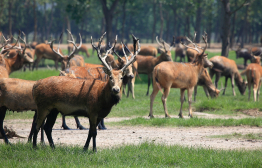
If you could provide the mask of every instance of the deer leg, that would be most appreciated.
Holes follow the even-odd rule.
[[[180,97],[181,105],[179,114],[179,118],[183,118],[182,109],[183,104],[184,100],[184,95],[185,89],[180,89]]]
[[[261,84],[261,80],[260,80],[257,92],[257,101],[259,101],[260,90]]]
[[[197,89],[197,84],[194,89],[194,103],[196,101]]]
[[[131,81],[130,86],[131,84],[131,92],[134,100],[135,98],[134,90],[135,82],[135,76]]]
[[[87,128],[86,128],[80,124],[80,122],[78,118],[79,117],[74,117],[77,125],[77,129],[78,128],[81,130],[87,130]]]
[[[5,117],[7,108],[3,106],[1,107],[0,108],[0,130],[1,134],[3,137],[6,144],[10,144],[10,142],[9,142],[4,130],[3,126],[3,122]]]
[[[192,96],[194,89],[194,87],[190,88],[188,90],[188,96],[189,110],[189,117],[192,118],[193,118],[192,109],[191,105],[192,103]]]
[[[209,96],[209,92],[206,86],[203,86],[204,91],[208,99],[209,99],[210,95]]]
[[[150,118],[154,118],[153,113],[153,106],[154,100],[156,96],[159,91],[159,89],[156,84],[155,79],[153,82],[153,91],[151,95],[150,96],[150,111],[149,116]]]
[[[37,71],[38,67],[38,66],[41,59],[40,57],[36,57],[38,58],[34,61],[33,65],[33,69],[31,70],[33,71],[35,67]]]
[[[167,118],[171,118],[169,114],[168,115],[168,111],[166,105],[167,98],[169,94],[170,90],[171,87],[168,87],[164,89],[164,92],[161,99],[162,99],[163,107],[164,105],[165,117]]]
[[[100,119],[102,120],[98,123],[98,129],[101,130],[106,130],[107,129],[104,124],[104,119]]]
[[[91,138],[93,138],[93,151],[96,152],[96,140],[97,132],[96,128],[98,124],[97,123],[98,120],[100,123],[100,120],[96,118],[98,117],[90,117],[89,119],[90,127],[88,137],[86,143],[84,147],[84,150],[87,150],[89,146]]]
[[[217,89],[219,78],[220,80],[221,73],[216,73],[215,86]],[[225,91],[225,90],[224,89],[224,91]]]
[[[234,75],[232,75],[231,80],[232,89],[233,91],[233,95],[236,96],[236,94],[234,88]]]
[[[254,87],[253,90],[254,101],[256,102],[257,89],[257,88]]]
[[[227,86],[228,77],[225,77],[225,88],[223,92],[223,95],[225,95],[225,91]]]
[[[46,124],[45,122],[44,128],[48,141],[49,141],[50,147],[55,148],[54,143],[52,137],[52,129],[55,123],[58,113],[59,113],[57,109],[55,109],[51,110],[51,111],[47,117]]]
[[[251,84],[252,83],[248,82],[248,91],[249,89],[248,94],[248,101],[250,101],[251,89]]]
[[[70,129],[66,124],[65,117],[66,116],[62,115],[62,126],[61,127],[65,130],[70,130]]]
[[[151,83],[152,75],[152,73],[148,74],[148,88],[146,96],[148,96],[149,92],[149,88]]]
[[[32,125],[30,133],[28,137],[28,142],[31,142],[32,141],[32,137],[35,129],[35,125],[37,117],[37,113],[36,110],[33,118],[33,120]],[[41,143],[44,144],[44,138],[43,129],[43,125],[42,123],[41,130]]]

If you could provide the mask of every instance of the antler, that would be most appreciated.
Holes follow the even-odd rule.
[[[3,34],[4,41],[5,39],[5,44],[4,44],[2,48],[1,46],[2,51],[1,49],[0,54],[4,53],[6,51],[16,47],[17,43],[18,43],[18,39],[16,39],[13,37],[12,37],[6,40],[6,39]],[[13,38],[16,40],[16,41],[14,45],[13,46],[7,43]],[[7,44],[9,48],[4,49],[4,48]],[[19,33],[19,37],[21,33],[21,32],[20,30]]]
[[[134,54],[131,53],[131,57],[129,61],[126,56],[127,62],[121,70],[123,73],[125,69],[131,64],[135,61],[136,56],[140,51],[141,47],[139,42],[139,38],[138,40],[132,33],[133,40]],[[136,51],[136,45],[138,45],[138,49]]]
[[[50,47],[52,50],[54,52],[59,55],[59,56],[63,58],[63,56],[60,52],[59,50],[61,38],[62,38],[63,32],[62,32],[59,39],[59,43],[57,49],[57,51],[55,51],[53,47],[53,43],[55,40],[55,39],[50,42]]]
[[[26,36],[24,32],[22,30],[22,33],[24,37],[24,39],[21,38],[21,36],[18,36],[18,39],[19,37],[25,44],[25,45],[24,49],[22,49],[20,43],[19,44],[19,48],[17,48],[22,50],[22,55],[23,53],[24,55],[26,48],[27,44],[26,43]]]
[[[186,45],[181,41],[180,42],[181,44],[188,48],[195,50],[199,53],[201,52],[196,48],[198,48],[196,44],[191,41],[187,36],[186,38],[187,40],[194,45],[195,48],[191,47],[190,47]]]
[[[104,61],[106,60],[106,58],[113,48],[115,46],[113,46],[108,50],[107,51],[104,57],[101,57],[101,51],[100,53],[101,47],[101,43],[106,33],[106,32],[100,37],[99,42],[97,47],[95,47],[93,43],[92,36],[91,37],[91,45],[94,46],[92,47],[96,49],[97,53],[98,56],[103,65],[110,71],[112,71],[112,67],[106,63],[108,62]],[[115,40],[116,42],[117,40],[117,35]]]
[[[162,47],[163,47],[166,52],[168,51],[166,48],[166,44],[169,48],[169,52],[171,50],[175,41],[175,37],[173,37],[173,42],[170,44],[172,45],[170,45],[163,40],[164,39],[160,39],[162,44],[160,44],[160,42],[158,40],[158,36],[156,36],[156,40],[158,44]]]
[[[206,44],[204,49],[203,50],[203,51],[201,55],[204,54],[207,47],[207,33],[205,31],[205,37],[203,34],[202,37],[205,43]]]
[[[67,28],[67,30],[70,35],[72,39],[72,41],[68,40],[68,42],[72,43],[74,46],[73,50],[68,56],[70,60],[72,56],[73,58],[73,56],[77,50],[79,50],[82,45],[82,40],[81,35],[79,32],[80,42],[80,43],[78,47],[76,46],[73,36],[69,30]]]

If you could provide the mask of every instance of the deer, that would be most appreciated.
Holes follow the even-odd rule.
[[[19,39],[23,41],[25,44],[26,47],[26,38],[24,33],[22,32],[24,36],[24,39],[21,38],[19,33],[18,39],[17,39],[15,44],[13,45],[9,45],[8,43],[8,47],[2,49],[0,53],[1,57],[1,62],[2,66],[0,66],[0,78],[4,77],[7,78],[8,78],[11,73],[20,69],[23,67],[24,63],[32,63],[33,61],[33,59],[26,54],[26,48],[22,48],[19,42]],[[18,46],[16,45],[18,42]]]
[[[88,48],[84,45],[82,45],[76,52],[77,55],[80,51],[81,52],[85,53],[86,57],[89,58],[90,56],[90,54],[88,52]],[[70,53],[73,49],[74,45],[70,44],[68,46],[68,53]],[[75,45],[77,46],[80,44]]]
[[[214,98],[218,97],[219,93],[223,90],[225,89],[223,88],[222,88],[219,90],[215,87],[206,68],[205,68],[201,74],[198,80],[197,84],[194,89],[194,101],[196,101],[197,89],[198,86],[203,86],[204,91],[207,97],[210,98],[208,97]]]
[[[242,78],[239,72],[236,64],[235,61],[222,56],[215,56],[211,58],[210,59],[214,66],[208,70],[210,74],[211,80],[215,74],[216,75],[215,84],[216,87],[221,76],[225,76],[225,88],[223,92],[223,95],[225,95],[225,93],[227,85],[228,78],[230,78],[233,92],[233,95],[236,96],[235,90],[234,88],[235,82],[242,96],[243,95],[245,94],[246,87],[246,84],[244,80]]]
[[[84,146],[84,150],[88,149],[91,139],[93,139],[93,151],[96,152],[96,140],[97,132],[96,127],[103,117],[104,119],[110,112],[113,106],[117,104],[121,99],[121,90],[122,82],[125,71],[126,68],[135,60],[136,56],[140,49],[140,45],[139,40],[133,34],[133,38],[135,51],[131,58],[121,70],[114,70],[111,66],[107,64],[105,60],[108,54],[112,49],[113,47],[108,50],[103,58],[100,54],[101,44],[105,33],[100,37],[98,47],[94,46],[93,41],[91,36],[91,44],[96,49],[99,60],[102,62],[104,72],[109,76],[109,80],[105,82],[95,79],[88,80],[72,78],[61,76],[54,76],[39,80],[36,83],[33,87],[33,97],[37,106],[37,118],[35,124],[34,122],[35,129],[33,137],[33,147],[36,147],[37,143],[37,135],[41,126],[45,119],[47,119],[44,128],[46,134],[51,147],[55,148],[52,136],[52,128],[59,112],[65,115],[84,116],[89,118],[89,122],[90,128],[86,142]],[[136,45],[138,45],[138,49],[136,51]]]
[[[50,45],[44,43],[37,45],[35,51],[36,59],[34,62],[33,67],[33,71],[34,69],[34,68],[38,69],[38,65],[40,61],[42,58],[54,60],[55,61],[55,65],[56,71],[58,68],[58,62],[61,62],[61,68],[62,70],[66,69],[69,64],[70,59],[72,59],[73,58],[75,53],[82,45],[82,39],[80,34],[79,33],[80,41],[80,45],[78,46],[75,44],[73,36],[69,30],[67,30],[71,37],[73,41],[68,41],[71,43],[75,46],[73,51],[67,56],[63,55],[61,50],[60,47],[59,49],[61,40],[63,33],[63,31],[61,34],[59,39],[59,43],[57,48],[53,47],[53,42],[56,40],[52,40],[50,43]],[[57,49],[57,51],[54,50]]]
[[[137,70],[139,74],[147,74],[148,76],[148,87],[146,95],[148,96],[149,92],[149,88],[151,83],[152,75],[153,70],[155,66],[164,61],[172,61],[172,57],[171,53],[172,45],[170,47],[170,45],[166,43],[162,40],[161,43],[158,41],[158,36],[156,36],[156,39],[158,43],[164,49],[161,49],[162,52],[160,56],[156,57],[152,56],[146,56],[137,55],[136,60],[137,60],[138,68]],[[166,49],[166,44],[168,47],[168,49]]]
[[[260,56],[255,56],[252,54],[251,53],[252,59],[252,63],[247,66],[245,70],[241,72],[241,75],[245,75],[247,80],[247,84],[249,92],[248,93],[248,101],[250,101],[251,90],[251,86],[253,87],[253,91],[254,101],[259,101],[259,97],[261,84],[262,72],[262,67],[260,65]]]
[[[33,121],[34,122],[36,118],[36,112],[37,108],[35,103],[33,99],[32,91],[33,85],[34,85],[36,81],[25,80],[13,78],[1,78],[0,81],[0,131],[3,137],[4,137],[4,141],[6,144],[10,144],[10,143],[7,137],[3,128],[3,124],[7,110],[12,111],[23,112],[31,110],[31,111],[35,111],[35,113]],[[32,127],[28,138],[28,142],[31,142],[34,130],[33,125]],[[41,129],[41,142],[44,143],[43,129]]]
[[[161,99],[163,104],[165,113],[165,117],[170,118],[166,105],[166,101],[169,94],[171,88],[180,88],[180,95],[181,106],[179,114],[179,118],[183,118],[182,109],[183,104],[184,100],[184,93],[186,89],[188,92],[189,115],[192,119],[193,115],[191,106],[192,100],[192,96],[194,88],[197,84],[199,78],[201,74],[204,70],[204,67],[211,67],[214,65],[208,59],[205,51],[207,47],[207,36],[202,36],[206,44],[205,48],[200,52],[197,45],[188,38],[187,39],[190,43],[194,45],[194,48],[187,46],[182,42],[180,43],[187,47],[195,50],[198,52],[197,56],[192,63],[182,63],[166,61],[167,62],[162,62],[156,66],[153,71],[153,91],[150,97],[150,110],[149,117],[154,119],[153,112],[153,104],[155,97],[161,88],[165,88]]]
[[[176,62],[176,58],[179,57],[180,57],[180,62],[182,62],[184,58],[184,63],[185,61],[185,48],[180,44],[179,43],[176,47],[175,52],[175,57],[174,61]]]
[[[245,59],[244,60],[244,69],[247,65],[247,61],[250,60],[248,61],[252,62],[252,58],[250,49],[246,48],[242,48],[241,49],[240,44],[237,49],[236,51],[235,49],[236,55],[236,59],[241,58]]]
[[[107,47],[104,43],[105,42],[102,42],[101,47],[101,52],[100,50],[101,54],[106,53],[107,49],[106,51]],[[92,56],[94,56],[95,50],[96,49],[92,48]],[[96,45],[98,46],[98,42]]]
[[[74,57],[70,59],[69,63],[69,67],[77,66],[84,67],[85,67],[85,65],[84,58],[82,56],[76,55]]]

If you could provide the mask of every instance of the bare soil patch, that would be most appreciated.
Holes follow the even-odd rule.
[[[218,149],[224,149],[228,150],[235,149],[262,149],[262,140],[236,139],[228,139],[210,138],[209,136],[215,135],[234,134],[232,133],[248,134],[252,133],[257,134],[262,134],[262,128],[245,126],[235,127],[196,127],[192,128],[184,127],[146,127],[136,126],[132,127],[128,126],[107,126],[107,130],[98,131],[97,140],[97,144],[98,148],[102,148],[113,147],[125,144],[138,144],[146,141],[169,145],[176,145],[211,148]],[[77,130],[74,119],[74,118],[68,116],[66,120],[69,127],[74,128],[71,130],[61,130],[61,118],[58,118],[53,130],[53,138],[56,145],[62,144],[63,145],[75,145],[84,146],[86,140],[88,135],[88,130]],[[3,123],[8,127],[12,127],[19,136],[26,137],[28,136],[31,128],[32,120],[21,120],[17,119],[15,120],[7,120]],[[194,116],[209,118],[234,118],[238,119],[251,116],[240,115],[234,116],[225,116],[194,112]],[[132,119],[127,117],[125,118],[106,118],[104,123],[115,122],[130,119]],[[15,138],[9,139],[11,143],[22,142],[27,142],[27,138],[21,138],[13,137]],[[87,118],[80,118],[81,123],[88,128],[89,123]],[[37,139],[40,141],[40,132]],[[165,116],[154,116],[163,118]],[[46,136],[45,139],[47,144],[48,144]],[[2,139],[0,143],[4,143]],[[175,118],[178,116],[171,116]]]
[[[259,109],[250,109],[246,110],[237,110],[247,115],[252,116],[258,117],[262,117],[262,111],[259,111]]]

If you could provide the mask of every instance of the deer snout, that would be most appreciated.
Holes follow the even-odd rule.
[[[133,79],[134,78],[134,74],[129,74],[128,77],[129,78]]]
[[[118,93],[120,92],[120,88],[117,86],[116,86],[112,88],[113,93],[117,94]]]

